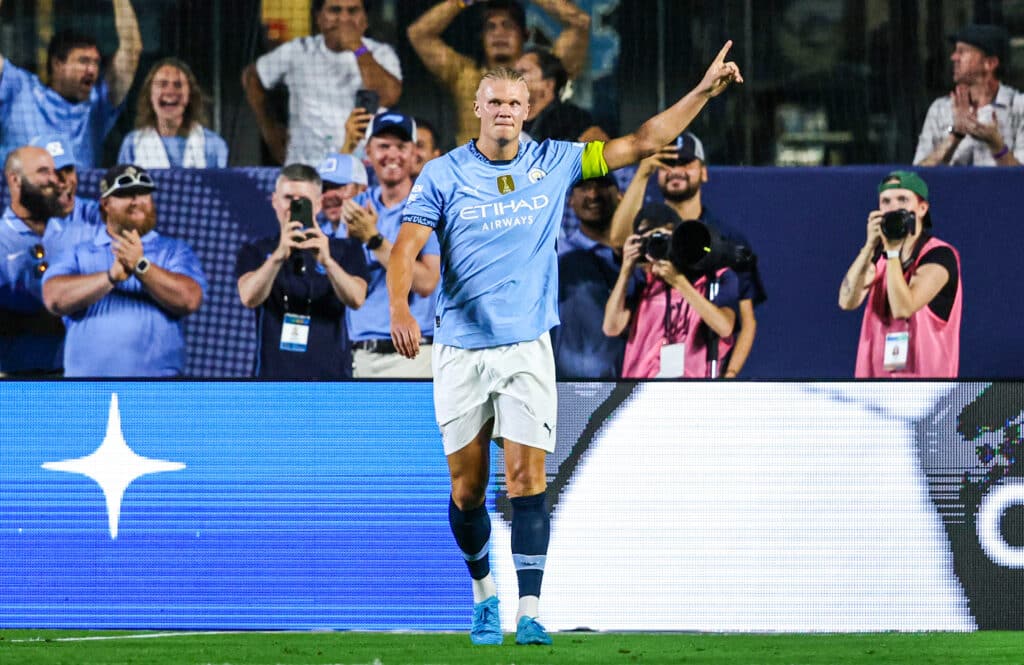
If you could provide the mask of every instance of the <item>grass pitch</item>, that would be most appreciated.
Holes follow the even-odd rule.
[[[430,633],[420,634],[343,632],[331,633],[197,633],[21,630],[0,630],[0,662],[4,665],[120,665],[124,664],[295,665],[444,665],[621,664],[699,663],[718,664],[753,663],[769,665],[854,663],[949,664],[953,663],[1024,664],[1024,633],[1008,632],[949,633],[801,634],[556,633],[551,647],[522,647],[514,645],[514,636],[507,634],[504,646],[473,647],[465,634]]]

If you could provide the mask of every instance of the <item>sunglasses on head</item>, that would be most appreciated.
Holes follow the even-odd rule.
[[[140,187],[151,189],[155,189],[155,184],[149,173],[139,172],[137,173],[124,173],[116,177],[106,188],[101,194],[101,198],[114,194],[119,190]]]
[[[37,262],[34,268],[37,276],[42,276],[48,268],[48,262],[44,260],[46,253],[45,248],[42,244],[38,243],[30,248],[29,252],[31,257]]]

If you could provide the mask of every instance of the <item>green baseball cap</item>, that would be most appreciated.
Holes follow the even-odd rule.
[[[921,177],[914,172],[903,170],[897,170],[888,174],[881,182],[878,187],[878,192],[880,193],[886,190],[895,189],[905,189],[913,192],[918,195],[921,199],[927,201],[929,196],[929,190],[927,185]]]

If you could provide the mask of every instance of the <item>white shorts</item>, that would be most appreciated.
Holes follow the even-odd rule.
[[[465,349],[433,343],[434,398],[436,418],[441,431],[445,454],[449,455],[463,448],[471,442],[489,419],[494,418],[492,438],[500,443],[506,439],[550,452],[554,451],[556,440],[557,398],[554,361],[549,333],[532,341],[481,349]]]

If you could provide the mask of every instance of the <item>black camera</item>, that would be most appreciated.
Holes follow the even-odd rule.
[[[649,235],[641,237],[639,247],[640,255],[639,262],[646,262],[649,256],[652,260],[660,260],[669,259],[672,246],[672,234],[662,231],[656,231]]]
[[[903,209],[900,209],[884,213],[881,222],[881,232],[888,240],[901,240],[914,233],[916,228],[916,218],[914,212]]]
[[[726,267],[743,270],[753,268],[756,258],[749,248],[724,238],[713,228],[698,220],[680,222],[670,234],[658,231],[642,238],[640,246],[641,254],[649,256],[653,260],[669,260],[680,273],[692,275],[698,273],[712,273]]]

